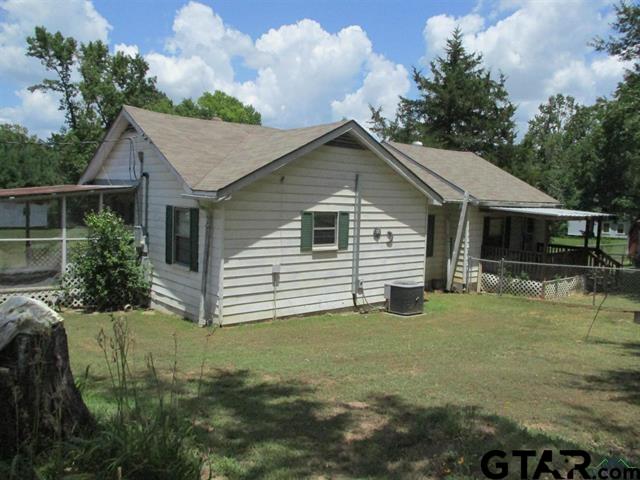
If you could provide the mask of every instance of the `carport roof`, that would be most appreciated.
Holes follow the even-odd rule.
[[[587,219],[611,217],[613,215],[605,213],[555,208],[550,208],[542,207],[538,208],[528,207],[489,207],[489,210],[494,211],[506,212],[526,216],[533,216],[556,220],[583,220]]]
[[[3,189],[0,189],[0,199],[27,199],[36,197],[40,198],[47,197],[69,195],[124,191],[132,189],[136,185],[55,185],[53,186],[43,186]]]

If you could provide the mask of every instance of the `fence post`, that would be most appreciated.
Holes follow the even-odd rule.
[[[66,271],[67,259],[67,234],[66,201],[66,196],[63,195],[61,199],[61,219],[62,241],[61,264],[61,274],[64,275]]]
[[[547,280],[542,280],[541,287],[541,299],[544,300],[545,300],[546,281]]]
[[[504,272],[504,257],[502,257],[500,261],[500,268],[499,287],[499,295],[501,296],[503,292]]]
[[[593,291],[592,302],[592,306],[595,306],[596,302],[596,298],[597,286],[598,275],[597,270],[594,270],[593,277],[594,280],[593,285]]]
[[[482,272],[482,261],[478,260],[477,280],[476,287],[476,293],[481,293]]]

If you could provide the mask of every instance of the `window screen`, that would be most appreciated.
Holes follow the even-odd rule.
[[[174,254],[175,262],[181,264],[190,265],[191,250],[190,233],[190,213],[188,209],[177,208],[173,211],[175,212],[174,225],[174,240],[175,250]]]
[[[333,212],[313,212],[313,246],[327,246],[336,245],[337,235],[336,236],[337,213]]]

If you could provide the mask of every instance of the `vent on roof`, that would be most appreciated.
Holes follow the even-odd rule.
[[[420,141],[414,141],[413,140],[412,145],[419,146],[423,146],[423,143]]]
[[[341,148],[346,148],[364,150],[365,148],[359,143],[357,139],[350,134],[346,133],[328,142],[327,141],[327,145]]]

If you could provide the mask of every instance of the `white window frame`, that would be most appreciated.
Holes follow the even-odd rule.
[[[177,256],[178,244],[177,237],[178,239],[178,212],[185,214],[188,220],[189,228],[189,234],[187,238],[189,242],[189,247],[191,250],[191,224],[190,209],[186,207],[174,207],[173,212],[173,226],[174,224],[173,233],[173,263],[177,265],[183,266],[189,268],[191,264],[190,257],[186,262],[179,261]]]
[[[339,216],[338,212],[332,211],[316,211],[312,212],[312,233],[311,231],[312,249],[314,251],[327,251],[338,250],[339,234]],[[330,230],[334,230],[334,242],[330,244],[329,243],[323,244],[315,244],[315,231],[317,230],[325,231]],[[335,227],[315,227],[316,218],[316,214],[330,214],[334,216],[335,220]]]

